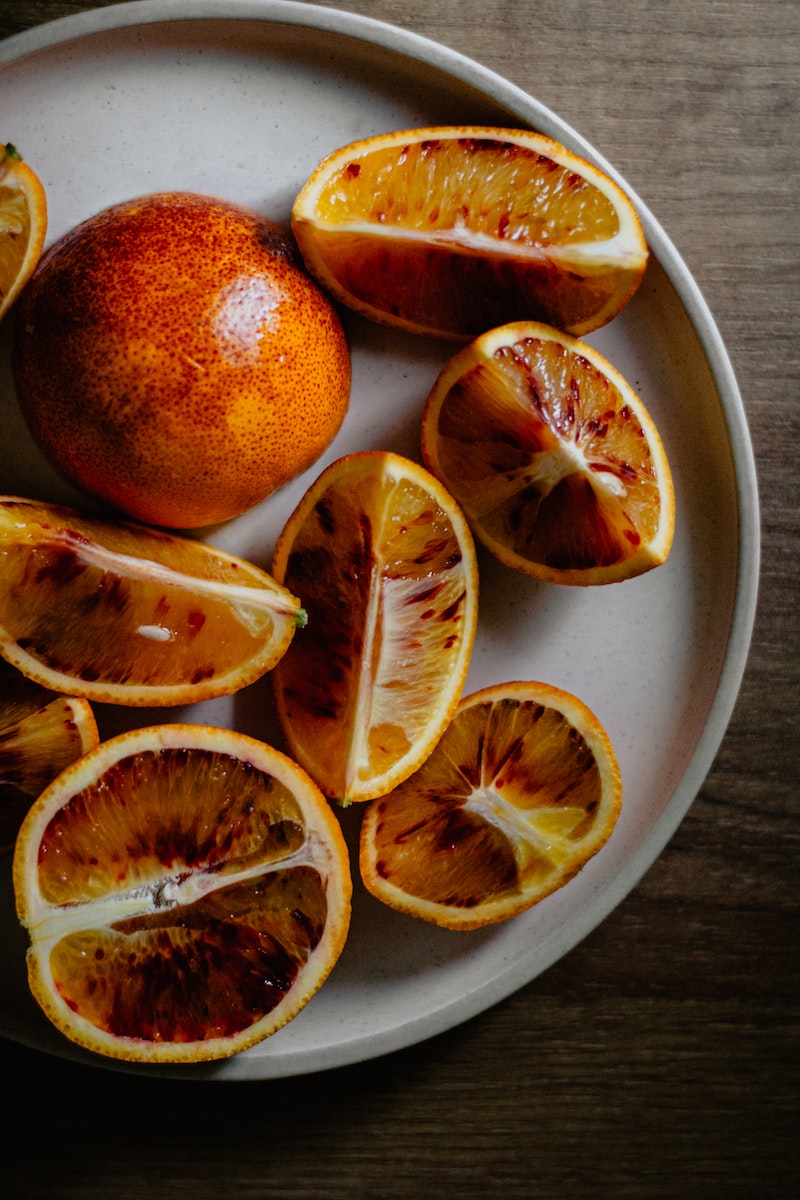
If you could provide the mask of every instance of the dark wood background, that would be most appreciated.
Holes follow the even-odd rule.
[[[386,20],[444,43],[504,75],[561,115],[615,164],[670,234],[704,292],[726,341],[743,393],[758,463],[763,519],[762,591],[754,642],[740,698],[716,762],[682,827],[636,889],[600,927],[556,966],[490,1011],[443,1035],[375,1062],[286,1081],[217,1085],[146,1079],[70,1065],[0,1040],[5,1114],[0,1165],[4,1195],[48,1200],[215,1199],[425,1200],[444,1193],[467,1200],[700,1197],[716,1200],[798,1200],[800,1189],[797,1154],[798,1048],[797,1026],[798,564],[799,256],[798,85],[800,77],[800,3],[785,0],[339,0],[338,7]],[[0,37],[95,5],[43,0],[0,0]]]

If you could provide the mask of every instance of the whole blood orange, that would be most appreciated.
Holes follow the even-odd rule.
[[[290,233],[257,213],[225,201],[188,193],[161,193],[123,202],[95,215],[65,235],[44,254],[20,302],[15,332],[14,373],[20,403],[36,442],[57,470],[82,489],[147,524],[193,529],[226,520],[250,508],[315,461],[336,435],[348,407],[351,362],[344,332],[334,307],[306,274]]]

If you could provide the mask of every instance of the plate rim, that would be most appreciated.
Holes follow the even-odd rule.
[[[537,969],[531,974],[526,958],[511,964],[478,987],[414,1021],[330,1047],[291,1051],[278,1060],[239,1056],[189,1072],[192,1078],[238,1080],[302,1075],[370,1060],[434,1037],[480,1014],[542,974],[607,918],[655,862],[687,814],[711,768],[730,721],[748,661],[757,610],[760,574],[760,518],[757,472],[746,412],[731,361],[707,302],[673,242],[629,183],[581,134],[533,96],[492,69],[443,44],[389,22],[324,5],[310,5],[297,0],[127,0],[123,4],[105,6],[57,18],[0,41],[0,70],[30,55],[91,35],[137,26],[189,21],[253,21],[339,34],[374,45],[437,70],[506,108],[517,121],[533,124],[607,172],[630,196],[640,215],[651,249],[676,291],[699,342],[714,383],[728,437],[738,509],[736,585],[724,659],[705,725],[664,811],[612,879],[603,884],[591,905],[571,918],[569,944],[565,949],[558,930],[537,947]],[[98,1061],[66,1043],[63,1056],[96,1066],[139,1072],[136,1064]],[[173,1075],[178,1073],[147,1065],[146,1074]],[[20,1030],[8,1034],[21,1042]]]

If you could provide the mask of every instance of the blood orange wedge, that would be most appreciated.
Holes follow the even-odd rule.
[[[351,887],[347,850],[339,826],[324,797],[303,771],[278,751],[249,737],[224,729],[176,724],[144,728],[112,738],[69,767],[35,801],[19,832],[13,866],[17,912],[29,936],[28,975],[31,991],[48,1018],[73,1042],[107,1057],[144,1062],[187,1062],[227,1057],[271,1035],[299,1012],[327,978],[344,945],[349,923]]]
[[[672,545],[675,516],[674,491],[668,462],[658,431],[642,401],[618,371],[591,346],[536,322],[520,322],[488,331],[454,357],[443,369],[428,399],[423,415],[422,448],[424,461],[462,505],[476,537],[505,564],[549,582],[578,585],[613,583],[636,576],[664,562]]]
[[[12,845],[22,818],[30,803],[62,769],[98,743],[97,725],[90,704],[84,699],[59,695],[28,679],[0,659],[0,851],[5,851]]]
[[[5,316],[34,270],[41,256],[47,229],[47,207],[45,190],[39,178],[13,146],[0,144],[0,321]]]
[[[534,681],[493,685],[463,699],[443,737],[421,768],[391,793],[372,802],[364,811],[360,847],[360,869],[366,887],[393,908],[450,929],[473,929],[516,916],[568,882],[605,843],[613,830],[621,805],[621,777],[610,740],[597,718],[579,699],[557,688]]]
[[[291,752],[329,797],[344,803],[366,800],[389,790],[414,770],[433,748],[460,698],[469,663],[477,619],[478,579],[474,545],[465,517],[446,490],[422,467],[394,453],[367,451],[336,460],[312,485],[282,531],[272,565],[276,578],[301,598],[309,620],[273,673],[279,715]]]
[[[631,201],[608,175],[556,142],[533,131],[480,127],[435,127],[394,132],[346,145],[321,161],[295,199],[292,226],[308,268],[336,298],[370,318],[416,332],[448,337],[468,337],[511,320],[535,318],[582,335],[608,322],[625,306],[640,283],[649,255],[640,220]]]
[[[140,526],[85,517],[71,509],[10,497],[0,497],[0,654],[29,677],[57,691],[99,701],[136,706],[190,703],[235,691],[270,669],[285,651],[303,615],[298,601],[265,572],[244,560],[204,544]]]

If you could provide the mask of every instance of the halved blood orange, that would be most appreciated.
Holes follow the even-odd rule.
[[[337,299],[372,319],[417,332],[446,337],[471,337],[491,327],[517,319],[538,319],[580,335],[609,322],[628,302],[640,284],[649,256],[645,236],[632,201],[607,174],[553,140],[530,130],[472,127],[434,127],[393,132],[349,144],[322,159],[296,198],[292,215],[292,227],[308,268]]]
[[[132,706],[185,704],[233,692],[269,670],[285,651],[303,617],[298,600],[257,566],[202,543],[133,524],[82,516],[73,509],[11,497],[0,497],[0,654],[29,677],[57,691],[94,700]]]
[[[5,851],[13,844],[22,818],[30,803],[62,769],[99,743],[97,725],[91,705],[84,699],[59,695],[28,679],[4,661],[0,659],[0,851]]]
[[[449,361],[433,386],[422,417],[422,452],[425,463],[460,502],[477,538],[505,564],[548,582],[578,585],[614,583],[640,574],[664,562],[672,546],[675,518],[674,490],[669,465],[659,433],[642,400],[617,369],[588,344],[536,322],[518,322],[486,332]]]
[[[489,686],[463,699],[440,741],[422,767],[389,794],[371,802],[364,811],[360,845],[360,870],[367,889],[389,906],[447,928],[468,930],[514,917],[567,883],[609,839],[621,806],[621,778],[611,742],[599,720],[579,699],[560,688],[537,682],[516,682]]]
[[[330,798],[346,803],[366,800],[392,788],[427,756],[446,725],[460,697],[469,664],[477,620],[478,578],[473,539],[460,509],[440,483],[418,464],[390,452],[366,451],[337,460],[310,487],[280,535],[271,569],[278,580],[301,598],[309,620],[273,673],[278,711],[291,752]]]
[[[178,724],[138,729],[107,741],[69,767],[36,799],[19,832],[13,866],[17,912],[29,936],[28,974],[31,991],[48,1018],[69,1040],[110,1058],[146,1062],[189,1062],[227,1057],[271,1035],[299,1012],[327,978],[344,945],[349,923],[351,887],[348,854],[339,825],[320,791],[297,765],[270,746],[229,730]]]
[[[24,160],[14,146],[0,144],[0,321],[5,316],[33,272],[41,256],[47,230],[47,207],[45,190],[38,176]]]

